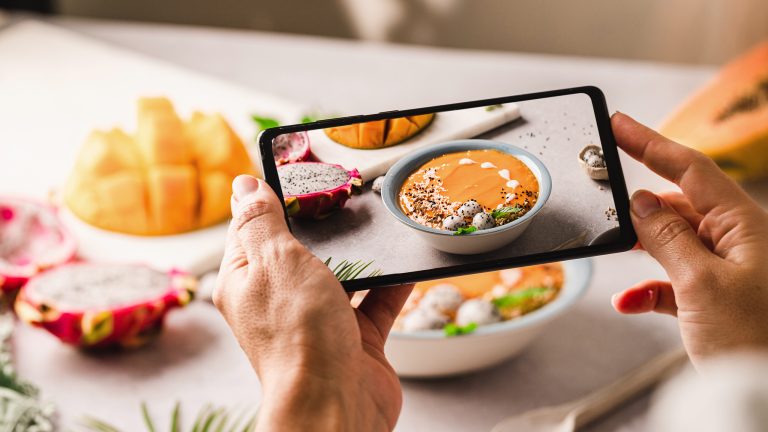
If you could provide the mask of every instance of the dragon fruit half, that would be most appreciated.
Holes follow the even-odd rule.
[[[133,347],[142,345],[159,332],[166,313],[172,308],[186,305],[192,299],[196,282],[193,277],[178,271],[163,272],[139,265],[116,264],[72,263],[60,266],[34,276],[20,291],[16,300],[15,309],[20,319],[35,326],[44,328],[65,343],[86,348],[98,348],[116,346]]]
[[[293,217],[321,219],[328,216],[335,209],[342,208],[351,195],[360,192],[363,182],[359,172],[355,169],[349,171],[339,165],[317,162],[301,162],[278,166],[279,177],[288,215]]]
[[[74,238],[65,228],[57,217],[56,210],[47,204],[27,199],[0,197],[0,287],[4,291],[15,290],[40,271],[69,261],[76,254],[76,244]]]
[[[305,161],[309,159],[311,153],[308,134],[305,132],[290,133],[282,134],[273,139],[272,146],[273,155],[277,166],[290,163]]]

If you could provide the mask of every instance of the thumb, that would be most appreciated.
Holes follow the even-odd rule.
[[[277,196],[266,182],[249,175],[240,175],[234,179],[232,186],[233,193],[232,198],[232,220],[230,228],[234,233],[250,261],[258,247],[271,241],[282,238],[286,235],[291,236],[284,217],[284,210]]]
[[[691,267],[695,265],[705,265],[711,253],[701,241],[689,223],[659,197],[649,191],[639,190],[633,194],[631,201],[631,217],[639,240],[644,249],[661,264],[672,279],[690,274]]]

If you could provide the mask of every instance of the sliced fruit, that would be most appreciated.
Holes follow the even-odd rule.
[[[98,348],[116,346],[133,347],[141,345],[159,332],[165,315],[170,309],[186,305],[192,298],[195,287],[195,279],[178,271],[162,272],[138,265],[81,263],[63,265],[33,277],[20,291],[15,303],[15,309],[20,319],[28,323],[45,329],[65,343],[86,348]]]
[[[326,135],[337,143],[353,148],[366,149],[373,149],[386,147],[398,144],[412,137],[428,126],[436,114],[423,114],[425,115],[412,116],[354,124],[345,126],[335,127],[325,129]]]
[[[343,207],[352,194],[360,193],[363,182],[359,172],[355,169],[349,171],[339,165],[316,162],[299,162],[278,167],[278,174],[288,214],[293,217],[321,219],[327,217],[335,210]]]
[[[38,272],[71,260],[77,251],[74,239],[58,218],[56,210],[46,204],[26,199],[0,197],[0,290],[9,291],[17,289]]]
[[[768,176],[768,42],[764,42],[726,65],[712,81],[697,92],[667,119],[659,131],[671,139],[699,150],[714,159],[722,168],[738,181]]]

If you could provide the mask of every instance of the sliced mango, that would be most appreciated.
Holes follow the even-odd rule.
[[[373,149],[386,147],[398,144],[410,138],[428,126],[434,117],[434,114],[424,114],[426,115],[411,116],[385,120],[381,120],[325,129],[326,135],[337,143],[353,148],[366,149]]]
[[[64,201],[73,213],[89,224],[108,230],[137,235],[161,235],[179,233],[214,224],[227,219],[230,214],[231,181],[239,174],[256,174],[243,143],[221,115],[196,113],[186,124],[178,118],[170,102],[162,97],[139,100],[139,117],[137,135],[133,137],[118,129],[107,131],[95,131],[88,137],[81,150],[74,169],[64,189]]]

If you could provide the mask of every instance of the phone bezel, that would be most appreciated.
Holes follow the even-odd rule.
[[[375,287],[388,286],[459,275],[558,261],[622,252],[631,249],[638,241],[632,225],[629,210],[629,198],[616,143],[611,128],[610,117],[604,95],[599,88],[593,85],[555,90],[449,104],[427,107],[337,118],[302,124],[282,126],[262,131],[258,138],[259,156],[265,181],[270,185],[283,203],[283,199],[276,166],[272,153],[272,141],[276,136],[286,133],[306,131],[348,125],[356,123],[416,115],[456,110],[576,94],[586,94],[591,100],[606,163],[620,230],[619,238],[615,242],[601,245],[585,246],[518,257],[461,265],[343,281],[342,285],[346,291],[358,291]],[[283,205],[286,222],[290,230],[290,221]]]

